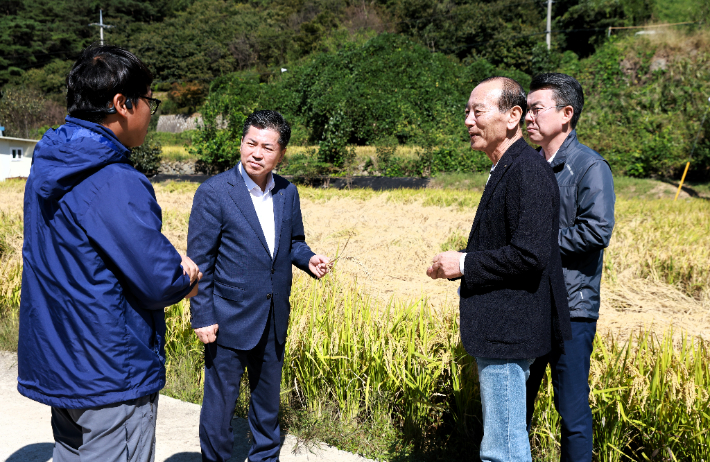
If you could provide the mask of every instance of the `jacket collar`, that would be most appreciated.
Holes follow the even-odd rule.
[[[102,141],[110,148],[122,154],[127,157],[130,157],[130,150],[123,145],[118,139],[112,130],[100,124],[80,119],[70,116],[66,116],[65,121],[68,124],[72,124],[91,131],[98,134],[105,139]]]
[[[469,236],[469,240],[480,223],[481,211],[484,210],[487,204],[490,200],[499,182],[510,167],[517,159],[524,150],[529,147],[526,141],[522,137],[511,145],[499,160],[488,181],[479,204],[472,228]]]
[[[270,255],[269,248],[254,206],[252,201],[251,196],[243,177],[240,173],[238,167],[231,168],[230,177],[228,183],[233,187],[229,190],[229,194],[235,204],[239,209],[261,243],[265,251]]]
[[[562,169],[567,160],[570,148],[578,143],[577,137],[576,130],[572,130],[568,135],[565,140],[561,146],[558,150],[550,165],[552,167],[553,171],[557,172]]]
[[[232,187],[229,191],[230,196],[258,238],[267,254],[271,258],[275,260],[278,253],[282,223],[284,199],[284,191],[285,187],[281,184],[284,180],[271,174],[270,184],[273,182],[272,199],[274,211],[275,229],[275,237],[273,257],[271,256],[268,245],[251,198],[251,193],[237,165],[230,172],[228,183]]]

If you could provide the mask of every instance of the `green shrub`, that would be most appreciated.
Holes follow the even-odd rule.
[[[329,119],[323,131],[322,139],[319,144],[318,157],[319,161],[323,163],[330,164],[337,168],[343,168],[352,163],[355,157],[355,149],[347,144],[352,130],[352,123],[345,113],[343,108],[339,107]]]
[[[156,174],[160,165],[162,150],[162,144],[150,134],[149,134],[142,145],[131,150],[130,161],[137,170],[143,173],[147,176],[151,176]]]
[[[332,173],[332,165],[321,161],[315,149],[309,149],[302,153],[298,153],[290,155],[284,159],[278,168],[278,173],[284,175],[292,175],[297,182],[302,182],[308,184],[313,184],[317,178]]]
[[[432,53],[426,48],[399,35],[381,34],[360,45],[350,44],[333,53],[320,52],[289,68],[287,73],[270,77],[266,83],[258,72],[248,71],[225,75],[212,82],[209,96],[203,108],[206,128],[197,139],[208,163],[223,150],[224,138],[231,138],[224,130],[210,128],[212,118],[221,115],[225,120],[237,113],[246,116],[256,109],[271,109],[280,111],[297,131],[298,142],[319,143],[319,161],[332,165],[336,169],[344,169],[353,158],[351,145],[376,145],[383,139],[423,146],[459,143],[468,139],[462,123],[464,108],[468,95],[478,81],[494,75],[508,75],[528,85],[531,78],[520,71],[500,69],[481,59],[463,63],[439,53]],[[399,159],[391,165],[389,175],[400,175],[412,171],[422,173],[418,165]],[[205,152],[214,151],[211,158]]]
[[[246,116],[236,111],[226,113],[227,128],[223,129],[219,128],[221,118],[222,112],[213,106],[204,106],[202,114],[204,124],[198,128],[193,135],[192,145],[187,148],[191,155],[195,155],[205,166],[207,173],[217,173],[228,170],[238,163],[241,157],[240,148],[243,126]]]

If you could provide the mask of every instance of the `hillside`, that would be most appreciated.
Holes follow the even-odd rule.
[[[295,123],[297,143],[313,145],[328,141],[318,161],[340,169],[347,158],[348,144],[421,146],[420,162],[390,157],[386,174],[427,174],[461,164],[464,170],[479,169],[480,161],[464,161],[461,152],[462,132],[458,118],[469,87],[476,79],[495,73],[513,76],[525,85],[535,73],[558,70],[576,76],[586,88],[588,102],[579,135],[608,158],[616,173],[637,176],[676,176],[688,158],[706,106],[709,49],[707,29],[692,23],[663,30],[671,33],[638,36],[632,31],[616,31],[607,38],[608,26],[632,26],[669,21],[701,21],[709,16],[707,1],[634,0],[626,3],[613,0],[560,0],[553,3],[552,50],[546,51],[544,5],[528,0],[465,0],[460,2],[404,0],[362,2],[326,0],[220,0],[80,1],[16,0],[0,4],[0,120],[9,136],[37,137],[48,127],[61,123],[64,115],[64,79],[77,53],[97,38],[97,29],[86,25],[97,21],[97,8],[103,8],[105,22],[116,27],[105,30],[106,42],[132,49],[153,68],[156,77],[154,90],[165,100],[160,113],[192,113],[198,110],[216,115],[227,110],[235,125],[242,114],[258,106],[280,109]],[[703,128],[691,173],[697,179],[707,178],[709,149]],[[205,142],[233,152],[236,133],[202,133],[196,143]],[[210,157],[225,160],[225,153],[212,152]]]
[[[427,175],[441,171],[483,171],[488,165],[485,157],[470,154],[462,121],[465,102],[475,82],[492,75],[508,75],[528,86],[531,76],[519,70],[496,66],[483,58],[461,60],[434,52],[397,34],[382,34],[360,45],[354,45],[332,53],[317,53],[289,68],[288,72],[271,78],[265,82],[253,71],[238,72],[215,80],[202,111],[209,127],[196,135],[193,151],[207,161],[219,158],[229,164],[238,153],[239,130],[216,130],[214,123],[219,114],[237,128],[248,113],[257,108],[271,108],[283,112],[294,125],[294,144],[320,145],[319,153],[297,157],[292,165],[286,165],[286,173],[301,174],[306,162],[326,164],[320,170],[343,166],[351,155],[349,145],[373,145],[379,147],[377,156],[392,167],[379,168],[379,173],[392,176]],[[572,52],[550,53],[547,66],[540,70],[565,72],[578,78],[585,89],[586,105],[578,127],[580,138],[607,158],[615,174],[642,177],[677,177],[689,159],[696,135],[700,134],[692,159],[691,179],[702,180],[710,175],[710,142],[707,123],[701,130],[700,124],[710,105],[710,32],[702,30],[690,33],[670,31],[650,36],[628,35],[609,39],[590,56],[582,59]],[[415,157],[399,158],[391,146],[408,145],[418,147]]]

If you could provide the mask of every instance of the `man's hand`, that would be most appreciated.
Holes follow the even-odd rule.
[[[212,325],[195,329],[194,330],[199,340],[206,344],[216,341],[216,338],[219,327],[217,323]]]
[[[198,288],[199,284],[197,283],[196,283],[190,292],[183,298],[188,299],[189,299],[197,295],[198,293]],[[200,276],[201,278],[201,274],[200,272]]]
[[[196,280],[199,281],[202,277],[202,273],[194,262],[186,255],[182,255],[182,260],[181,265],[183,269],[184,274],[189,275],[190,279],[190,283],[193,284]]]
[[[459,264],[462,253],[455,251],[448,251],[436,255],[432,261],[432,265],[427,270],[427,275],[433,279],[444,278],[448,278],[448,279],[461,277],[462,275]]]
[[[319,279],[329,272],[329,268],[328,265],[330,261],[328,257],[321,255],[315,255],[310,258],[309,264],[309,268],[312,273]]]

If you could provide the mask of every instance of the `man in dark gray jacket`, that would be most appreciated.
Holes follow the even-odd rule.
[[[593,434],[592,415],[588,400],[589,390],[588,381],[590,362],[600,305],[600,283],[603,266],[603,254],[610,241],[614,224],[614,210],[615,198],[612,174],[608,163],[596,152],[578,141],[575,129],[583,108],[584,100],[582,87],[572,76],[556,73],[546,73],[533,78],[527,100],[526,126],[531,141],[541,146],[541,153],[549,162],[555,174],[560,190],[560,227],[558,239],[569,302],[573,339],[565,342],[564,354],[554,350],[549,354],[536,359],[530,369],[530,377],[527,383],[527,420],[529,428],[534,408],[534,402],[547,365],[550,363],[556,408],[561,417],[561,462],[583,462],[592,460]]]

